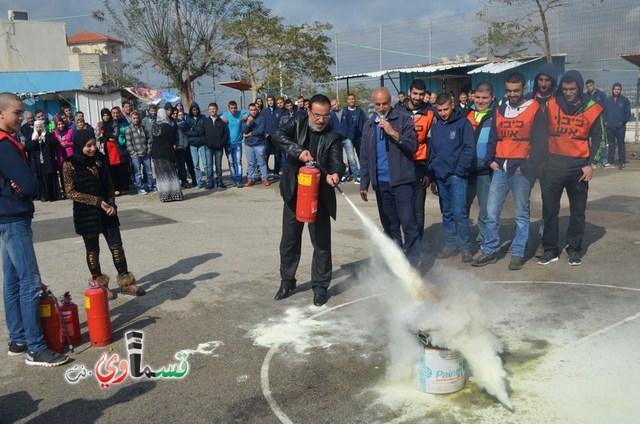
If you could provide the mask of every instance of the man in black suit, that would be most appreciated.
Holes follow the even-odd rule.
[[[284,201],[283,214],[283,229],[280,247],[280,265],[281,283],[274,299],[279,300],[288,297],[296,286],[295,274],[300,260],[304,223],[296,221],[297,179],[299,168],[309,161],[316,161],[322,173],[320,182],[317,214],[315,222],[309,224],[309,231],[314,251],[312,262],[312,286],[314,294],[313,305],[320,306],[327,302],[327,290],[329,286],[332,272],[331,249],[331,232],[330,217],[336,219],[336,198],[334,189],[338,184],[345,171],[345,166],[342,159],[342,137],[329,126],[330,101],[325,95],[317,94],[310,99],[309,109],[288,121],[273,134],[272,141],[274,145],[286,152],[286,164],[280,184],[280,190]]]

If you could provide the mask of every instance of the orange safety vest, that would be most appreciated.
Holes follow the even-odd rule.
[[[506,159],[529,159],[531,148],[530,142],[533,123],[536,114],[539,108],[538,102],[534,100],[524,111],[517,116],[512,118],[507,118],[502,115],[499,108],[496,114],[496,126],[498,141],[496,148],[496,157]]]
[[[471,123],[474,135],[479,124],[479,123],[480,122],[476,121],[475,116],[476,110],[472,109],[470,109],[466,116],[467,120]]]
[[[576,115],[569,115],[565,114],[557,103],[555,97],[551,97],[548,104],[549,114],[549,126],[548,153],[577,158],[589,158],[590,154],[589,145],[589,131],[594,122],[596,122],[602,111],[602,107],[591,100],[587,109],[582,111]]]
[[[418,148],[413,157],[414,160],[426,160],[427,158],[428,149],[427,138],[434,119],[434,111],[429,108],[425,114],[413,114],[414,126],[417,133]]]

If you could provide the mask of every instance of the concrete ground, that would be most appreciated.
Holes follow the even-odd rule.
[[[487,325],[506,345],[502,359],[507,372],[514,412],[509,412],[477,385],[473,376],[462,391],[448,395],[430,395],[416,391],[410,382],[389,382],[385,376],[389,365],[384,337],[363,319],[382,325],[394,312],[382,308],[381,297],[400,288],[391,281],[383,291],[369,284],[372,244],[365,238],[360,221],[342,198],[338,197],[338,219],[333,225],[333,281],[327,306],[314,308],[309,282],[311,251],[306,233],[298,275],[299,288],[291,298],[278,302],[272,300],[279,283],[278,256],[282,205],[277,185],[215,191],[187,190],[184,202],[161,204],[155,196],[126,195],[118,199],[124,244],[130,268],[148,295],[137,299],[121,295],[110,303],[114,342],[106,348],[92,348],[88,341],[83,298],[87,277],[83,243],[73,232],[70,202],[38,203],[34,224],[35,246],[43,279],[58,296],[69,290],[79,307],[83,341],[70,356],[73,362],[57,368],[28,367],[22,357],[4,357],[0,373],[0,422],[71,422],[320,423],[426,422],[439,423],[634,423],[640,411],[635,390],[640,373],[640,265],[640,162],[631,160],[624,171],[598,169],[590,188],[582,267],[569,267],[564,253],[559,262],[541,268],[531,257],[520,272],[508,271],[508,254],[496,264],[477,269],[461,263],[460,257],[436,260],[443,238],[436,198],[428,195],[424,248],[431,268],[426,278],[437,282],[443,274],[478,280],[477,289],[485,308]],[[136,329],[144,333],[143,365],[160,372],[156,378],[119,378],[127,369],[125,332]],[[348,197],[378,223],[375,202],[361,203],[356,184],[343,185]],[[532,249],[541,212],[540,194],[537,185],[532,196]],[[507,240],[514,226],[510,203],[506,206],[501,230]],[[102,271],[114,277],[115,271],[103,241]],[[568,205],[565,197],[561,214],[561,233],[568,223]],[[104,365],[110,360],[120,361],[121,369]],[[7,340],[6,326],[1,325],[0,339]],[[102,389],[97,375],[110,385]]]

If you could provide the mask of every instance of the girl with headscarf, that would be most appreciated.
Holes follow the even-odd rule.
[[[63,161],[73,154],[73,130],[67,126],[66,122],[61,114],[56,114],[54,117],[55,129],[53,130],[53,134],[57,142],[57,147],[56,151],[57,157],[58,170],[60,177],[60,184],[64,189],[64,183],[62,169]]]
[[[160,109],[157,113],[157,117],[152,129],[152,135],[153,139],[151,156],[156,174],[156,182],[160,200],[164,202],[179,200],[183,200],[183,195],[181,188],[180,180],[177,173],[176,166],[177,160],[175,150],[178,141],[175,128],[169,123],[165,109]]]
[[[38,179],[40,200],[44,202],[58,200],[60,197],[60,189],[57,172],[58,168],[56,152],[58,141],[52,133],[46,131],[44,121],[37,119],[34,123],[34,129],[30,139],[25,140],[25,149],[29,154],[31,168]]]
[[[73,154],[64,163],[63,168],[67,197],[73,201],[73,217],[75,232],[83,237],[86,250],[86,259],[89,270],[99,283],[107,289],[108,298],[112,299],[116,296],[108,289],[109,277],[102,273],[99,258],[99,235],[103,234],[111,252],[114,265],[118,273],[117,282],[121,289],[121,293],[137,296],[145,295],[145,291],[136,285],[134,275],[129,272],[119,228],[119,222],[115,200],[115,193],[110,174],[107,170],[105,156],[98,151],[95,138],[92,132],[88,130],[78,130],[73,141]]]

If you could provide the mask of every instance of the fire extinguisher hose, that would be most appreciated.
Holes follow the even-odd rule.
[[[307,162],[307,164],[311,163],[315,166],[323,173],[327,175],[329,175],[325,168],[318,164],[320,163],[313,161],[311,162]],[[340,185],[336,185],[334,188],[341,194],[346,197],[346,195],[343,191],[339,186]]]

